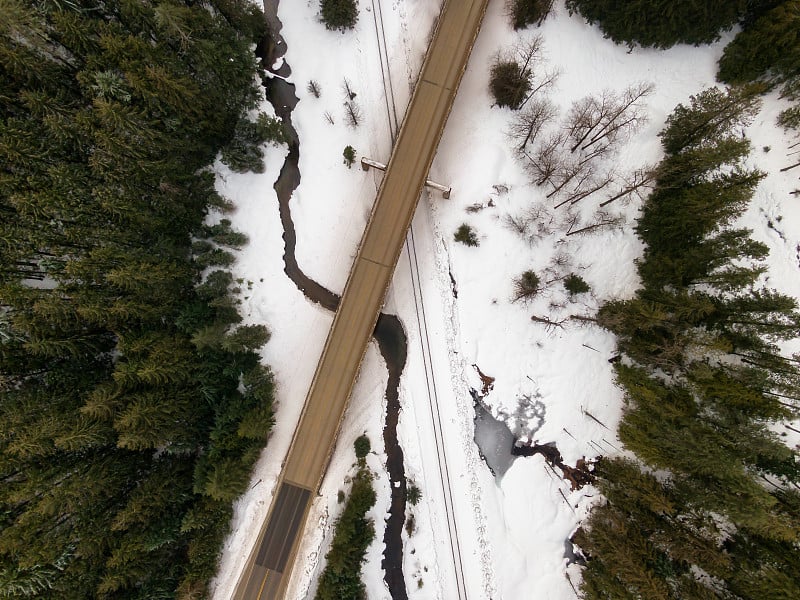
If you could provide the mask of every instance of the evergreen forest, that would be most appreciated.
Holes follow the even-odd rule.
[[[569,12],[578,12],[591,23],[598,23],[605,35],[617,43],[637,44],[650,47],[667,48],[679,43],[699,45],[716,41],[723,30],[728,30],[741,19],[750,3],[759,4],[760,0],[677,0],[565,0]]]
[[[758,87],[730,90],[706,89],[675,109],[660,136],[665,155],[657,170],[656,187],[644,204],[636,232],[647,248],[637,267],[643,283],[633,299],[606,303],[598,313],[598,323],[616,334],[621,358],[614,368],[626,400],[618,436],[630,452],[620,458],[602,458],[597,465],[598,485],[604,497],[574,538],[587,557],[581,592],[585,599],[712,599],[783,600],[800,597],[800,463],[796,452],[783,443],[777,425],[800,416],[800,358],[783,353],[780,342],[800,336],[800,318],[796,301],[758,284],[768,249],[733,224],[745,209],[763,174],[744,165],[751,144],[740,133],[758,109]]]
[[[263,15],[246,0],[0,0],[0,420],[0,597],[70,600],[115,599],[204,598],[231,518],[231,502],[243,491],[272,424],[273,377],[255,353],[270,337],[265,326],[242,326],[236,303],[236,285],[226,268],[234,259],[229,249],[247,242],[225,219],[205,225],[210,210],[223,212],[230,204],[217,194],[209,166],[220,152],[237,169],[261,168],[260,141],[281,138],[275,122],[253,113],[260,96],[258,64],[251,47],[266,33]]]

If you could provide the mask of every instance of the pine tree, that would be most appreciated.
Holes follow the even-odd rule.
[[[354,27],[358,18],[358,9],[356,0],[320,0],[321,17],[327,29],[344,31]]]
[[[531,24],[541,25],[552,9],[553,4],[553,0],[509,0],[506,9],[511,20],[512,26],[516,29],[522,29]]]
[[[508,107],[514,110],[519,109],[527,97],[532,88],[531,79],[532,71],[513,60],[498,60],[491,65],[490,74],[490,90],[497,106]]]
[[[667,119],[665,129],[660,133],[662,144],[667,154],[676,154],[684,150],[721,141],[735,133],[735,128],[742,128],[748,124],[761,106],[757,94],[763,88],[755,87],[744,87],[723,92],[716,88],[709,88],[691,97],[689,105],[679,104]]]

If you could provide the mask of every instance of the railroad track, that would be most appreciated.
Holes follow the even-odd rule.
[[[450,551],[454,569],[454,580],[458,600],[468,600],[468,596],[454,507],[450,472],[444,447],[441,417],[431,354],[431,346],[419,272],[419,263],[416,248],[413,222],[405,239],[405,248],[414,297],[414,305],[424,369],[430,416],[434,431],[434,437],[437,454],[438,473],[444,500]],[[392,80],[388,48],[386,39],[381,0],[371,0],[373,17],[381,67],[386,111],[393,147],[399,124],[396,102]]]

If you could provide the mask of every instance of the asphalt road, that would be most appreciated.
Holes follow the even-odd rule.
[[[332,453],[340,424],[362,360],[374,328],[423,187],[489,0],[447,0],[442,12],[412,97],[329,334],[279,479],[269,512],[234,595],[234,600],[276,600],[282,598],[291,575],[293,562],[313,496],[318,490]]]

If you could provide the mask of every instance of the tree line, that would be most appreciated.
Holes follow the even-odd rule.
[[[696,45],[718,41],[721,31],[726,31],[738,24],[742,29],[726,47],[720,60],[717,78],[723,83],[738,85],[759,81],[766,84],[765,89],[780,85],[782,96],[792,101],[793,105],[780,114],[779,125],[797,130],[800,126],[800,105],[796,104],[800,96],[800,0],[631,0],[623,3],[613,0],[567,0],[568,11],[579,13],[591,23],[597,23],[605,35],[617,43],[666,48],[682,42]]]
[[[699,45],[713,42],[719,39],[721,31],[731,29],[742,17],[750,5],[763,4],[765,0],[632,0],[621,2],[617,0],[567,0],[566,5],[570,13],[578,12],[591,23],[598,23],[605,35],[617,43],[637,44],[650,47],[667,48],[679,43]]]
[[[204,598],[232,515],[231,502],[243,491],[272,424],[273,377],[254,352],[270,337],[265,326],[242,326],[237,309],[237,287],[226,267],[234,261],[230,250],[247,242],[224,218],[215,225],[203,224],[210,210],[231,208],[215,190],[210,165],[219,152],[236,168],[258,168],[262,159],[257,143],[281,137],[269,119],[245,120],[259,102],[258,66],[250,47],[266,33],[263,15],[247,0],[71,0],[67,2],[0,0],[0,271],[0,595],[12,598],[88,599]]]
[[[796,450],[788,447],[777,432],[781,423],[799,417],[800,358],[783,353],[780,342],[800,335],[800,320],[796,300],[759,285],[768,249],[735,224],[764,174],[743,165],[751,146],[739,133],[758,109],[757,87],[722,91],[713,87],[698,94],[672,112],[660,137],[666,156],[656,170],[655,189],[646,200],[635,232],[647,248],[637,267],[643,284],[631,300],[609,302],[598,312],[598,323],[616,334],[622,358],[614,368],[626,399],[618,435],[628,451],[626,456],[598,461],[598,485],[604,497],[574,538],[587,557],[581,589],[584,599],[731,599],[774,600],[800,597],[800,467]]]

